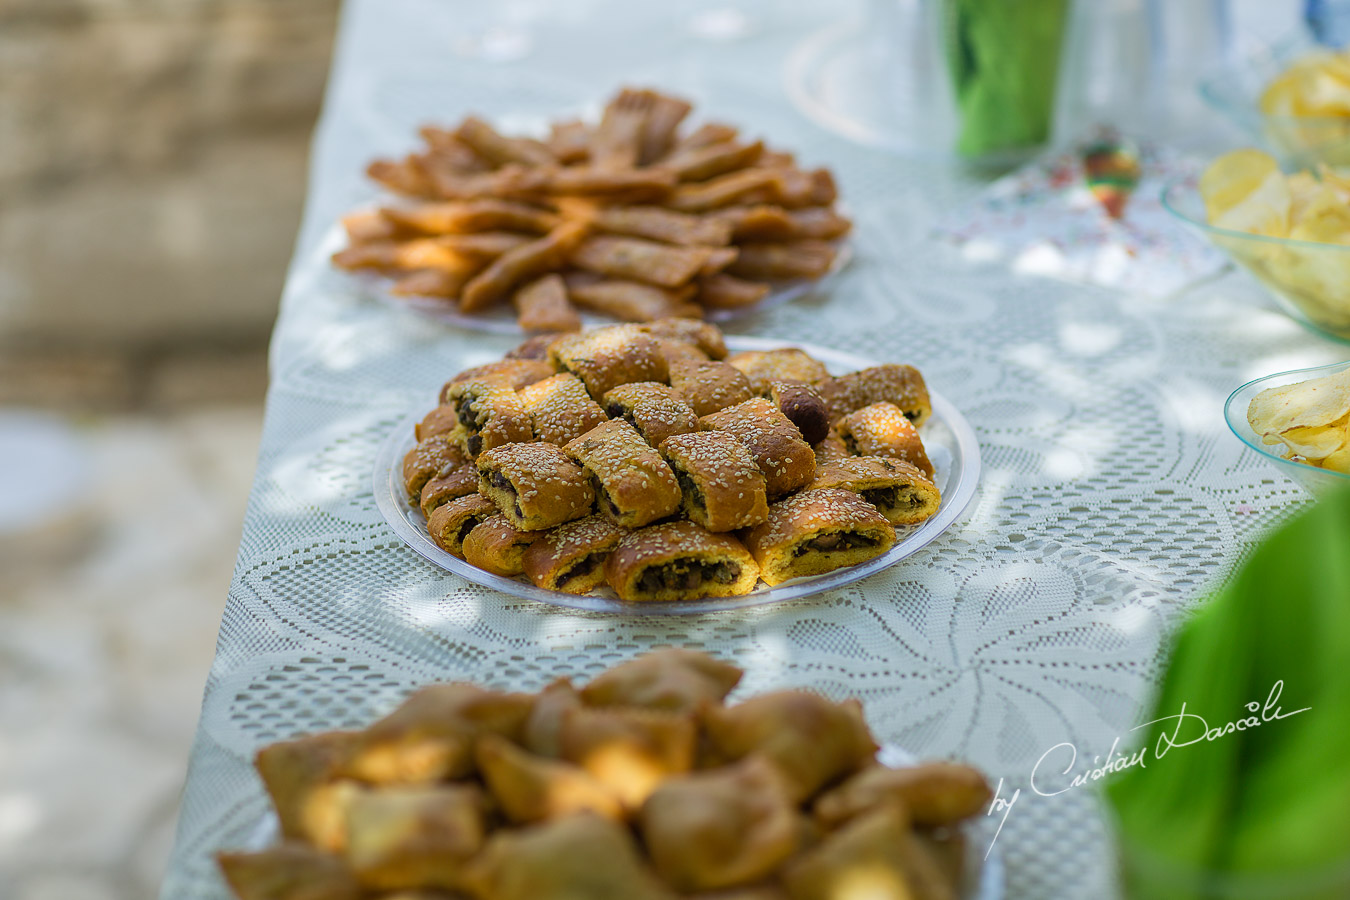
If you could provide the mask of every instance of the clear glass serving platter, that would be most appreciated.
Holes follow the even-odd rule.
[[[517,323],[511,303],[502,302],[478,313],[462,313],[453,302],[442,298],[422,296],[398,296],[390,292],[391,280],[374,273],[340,271],[328,262],[332,255],[347,246],[347,237],[340,223],[335,223],[323,239],[317,251],[333,276],[354,287],[360,296],[391,307],[410,310],[441,322],[469,331],[523,336],[527,333]],[[715,323],[733,321],[792,301],[813,292],[829,290],[830,282],[852,261],[852,248],[845,240],[836,243],[836,255],[830,270],[819,279],[778,282],[760,302],[736,309],[708,310],[706,318]],[[618,320],[582,310],[581,317],[585,327],[612,324]]]
[[[539,588],[524,579],[499,576],[477,568],[437,547],[426,532],[426,517],[406,499],[401,477],[402,458],[414,444],[413,425],[423,417],[425,410],[410,416],[392,431],[377,453],[373,475],[374,493],[379,510],[401,540],[430,562],[480,585],[525,599],[580,610],[631,615],[678,615],[716,612],[784,601],[836,589],[894,565],[923,549],[956,522],[975,496],[981,465],[976,433],[956,407],[929,386],[934,413],[919,431],[935,470],[935,482],[943,494],[938,514],[917,526],[897,529],[897,543],[885,554],[855,566],[770,587],[762,583],[752,592],[744,596],[680,602],[625,603],[606,588],[581,596]],[[832,349],[781,340],[727,336],[727,346],[733,351],[774,349],[789,346],[799,347],[821,361],[835,375],[879,364],[875,361]]]

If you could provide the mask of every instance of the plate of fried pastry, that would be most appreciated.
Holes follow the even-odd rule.
[[[827,168],[802,168],[792,155],[745,136],[734,126],[713,122],[682,128],[693,107],[687,101],[650,90],[624,89],[605,106],[599,121],[557,120],[538,135],[507,135],[480,117],[468,116],[453,128],[421,128],[424,147],[402,158],[372,161],[366,173],[396,199],[351,211],[323,243],[336,267],[363,277],[375,296],[471,329],[509,333],[578,331],[585,321],[648,321],[672,316],[723,320],[799,296],[847,262],[845,238],[852,224],[837,208],[837,184]]]
[[[220,869],[237,900],[404,898],[487,900],[845,900],[997,900],[1003,893],[1001,859],[970,832],[993,796],[985,776],[970,766],[943,760],[919,764],[891,747],[878,748],[857,699],[836,702],[805,690],[781,690],[727,703],[743,671],[710,655],[667,648],[619,664],[578,687],[563,677],[536,693],[507,693],[468,683],[433,684],[416,690],[399,707],[362,730],[322,732],[261,748],[254,762],[276,811],[261,822],[248,849],[219,854]]]
[[[476,583],[517,596],[579,609],[633,613],[699,613],[783,600],[833,589],[888,567],[925,547],[955,521],[974,496],[980,466],[977,439],[963,416],[909,365],[880,364],[838,351],[743,337],[726,338],[713,324],[691,319],[662,319],[531,338],[500,360],[460,372],[443,385],[436,408],[397,427],[377,453],[373,483],[378,507],[399,536],[423,557]]]

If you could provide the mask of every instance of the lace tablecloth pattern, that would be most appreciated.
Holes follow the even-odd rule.
[[[736,4],[739,37],[695,25],[706,3],[653,5],[610,2],[475,4],[417,0],[348,0],[312,164],[310,199],[274,337],[265,433],[182,806],[176,849],[162,890],[164,900],[224,900],[211,855],[242,843],[267,808],[250,756],[261,744],[314,730],[364,725],[422,682],[469,678],[502,688],[535,690],[559,675],[585,676],[658,645],[701,647],[747,667],[737,697],[791,685],[862,699],[877,735],[922,757],[965,758],[1024,794],[1037,760],[1056,743],[1073,742],[1082,767],[1131,728],[1158,677],[1168,629],[1274,523],[1307,500],[1298,488],[1243,449],[1223,428],[1222,399],[1250,376],[1338,359],[1338,349],[1289,322],[1245,278],[1231,273],[1166,302],[975,267],[927,236],[940,214],[972,200],[983,184],[952,166],[912,162],[851,145],[813,127],[784,99],[780,70],[791,48],[839,11],[816,4]],[[411,147],[417,124],[479,111],[510,125],[592,108],[621,83],[661,85],[695,99],[701,115],[736,123],[835,171],[856,221],[856,259],[831,290],[738,322],[733,331],[814,342],[916,366],[969,417],[981,439],[985,475],[970,513],[922,554],[838,593],[731,614],[653,619],[576,614],[500,596],[432,566],[400,542],[377,514],[370,479],[377,445],[407,413],[427,406],[450,373],[501,354],[512,341],[455,330],[373,302],[315,251],[337,214],[376,195],[360,173],[369,157]],[[1110,849],[1095,798],[1082,789],[1053,797],[1023,796],[1000,836],[1010,898],[1109,897]]]

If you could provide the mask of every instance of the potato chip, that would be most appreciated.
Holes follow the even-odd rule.
[[[1350,368],[1336,374],[1261,391],[1252,401],[1248,410],[1248,421],[1254,431],[1262,435],[1282,434],[1292,429],[1326,426],[1336,422],[1350,413]]]
[[[1301,457],[1308,460],[1322,460],[1342,449],[1345,441],[1345,435],[1343,431],[1333,427],[1322,426],[1297,428],[1291,429],[1276,436],[1289,450],[1291,456]]]

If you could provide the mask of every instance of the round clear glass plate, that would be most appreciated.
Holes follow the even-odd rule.
[[[960,826],[967,838],[964,865],[964,877],[967,888],[962,895],[962,900],[1003,900],[1005,877],[1003,861],[998,846],[991,847],[986,857],[981,855],[979,847],[988,847],[992,837],[984,826],[989,820],[987,816]],[[255,824],[244,840],[242,849],[251,852],[262,851],[280,840],[280,827],[275,812],[269,809]],[[912,754],[892,744],[884,744],[877,754],[877,762],[891,768],[902,768],[915,765],[917,761]]]
[[[954,406],[930,387],[933,414],[919,431],[936,470],[934,479],[943,496],[938,513],[917,527],[897,529],[897,543],[885,554],[855,566],[770,587],[761,583],[752,593],[743,596],[682,602],[624,603],[607,588],[580,596],[539,588],[524,580],[491,574],[449,554],[436,545],[427,534],[425,516],[407,501],[401,481],[401,460],[413,444],[413,426],[425,413],[414,414],[396,426],[379,450],[373,471],[374,493],[378,508],[400,539],[430,562],[480,585],[529,600],[586,611],[638,615],[686,615],[736,609],[789,600],[839,588],[887,568],[923,549],[956,521],[974,498],[981,468],[978,440],[972,427]],[[778,340],[727,336],[727,345],[733,351],[774,349],[789,346],[800,347],[823,363],[835,375],[879,364],[875,361],[832,349]]]
[[[1241,441],[1311,493],[1317,494],[1341,486],[1350,485],[1350,475],[1287,459],[1275,453],[1273,448],[1264,444],[1260,436],[1251,427],[1247,418],[1247,411],[1253,399],[1262,391],[1331,375],[1350,369],[1350,362],[1284,372],[1256,379],[1235,390],[1225,403],[1224,414],[1228,427]]]
[[[338,270],[327,264],[333,273],[355,287],[361,295],[387,306],[410,310],[465,330],[487,333],[524,336],[526,332],[517,323],[513,308],[509,303],[498,303],[480,313],[468,314],[460,312],[453,303],[436,297],[396,296],[389,291],[390,279],[371,273],[351,273]],[[832,279],[850,263],[853,254],[849,243],[842,241],[835,243],[837,252],[830,270],[819,279],[776,283],[768,295],[759,302],[743,308],[707,311],[707,320],[716,323],[732,321],[790,302],[815,291],[827,290]],[[340,224],[336,222],[324,237],[316,251],[325,261],[347,245],[347,238]],[[582,311],[582,320],[585,327],[615,323],[613,318]]]

